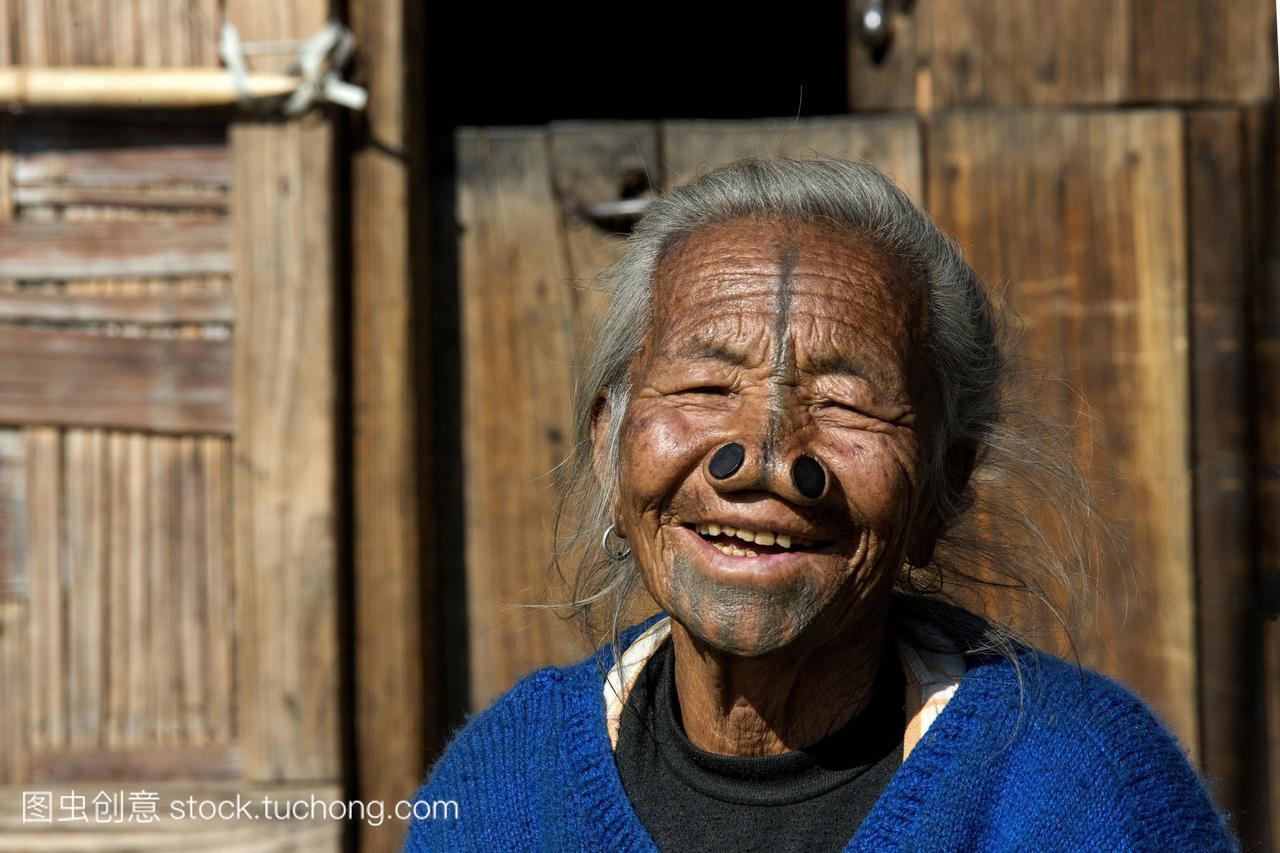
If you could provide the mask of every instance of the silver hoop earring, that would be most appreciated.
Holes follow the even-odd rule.
[[[932,569],[933,576],[927,585],[920,585],[916,578],[917,573],[925,567],[917,567],[908,561],[904,561],[906,586],[914,593],[924,595],[935,595],[941,593],[945,585],[945,578],[941,566],[932,560],[927,566]]]
[[[619,552],[612,551],[609,547],[608,540],[611,533],[614,533],[615,525],[610,524],[604,532],[601,542],[601,547],[604,552],[611,560],[618,561],[622,560],[631,554],[631,547],[627,546]],[[617,537],[624,541],[622,536]]]

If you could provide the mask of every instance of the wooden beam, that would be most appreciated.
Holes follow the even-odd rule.
[[[0,104],[11,107],[96,109],[100,108],[133,109],[144,108],[184,109],[233,106],[239,101],[239,92],[232,77],[223,69],[155,69],[88,67],[72,68],[0,68]],[[250,98],[278,98],[291,94],[302,82],[302,78],[278,73],[251,72],[245,75],[245,88]]]
[[[225,340],[131,337],[29,328],[6,328],[0,335],[0,424],[46,424],[127,428],[169,432],[230,433],[233,424],[231,408],[231,344]]]
[[[1252,249],[1258,266],[1248,304],[1249,327],[1252,344],[1253,495],[1255,503],[1255,566],[1258,584],[1263,593],[1260,696],[1265,725],[1263,732],[1255,734],[1266,746],[1256,746],[1254,754],[1264,766],[1261,770],[1269,806],[1264,805],[1264,814],[1270,814],[1270,850],[1280,851],[1280,526],[1274,522],[1280,518],[1280,115],[1274,105],[1250,110],[1247,116],[1251,208],[1253,212]]]
[[[409,797],[424,778],[427,762],[443,746],[441,614],[434,549],[423,544],[439,542],[438,513],[428,511],[421,498],[424,482],[433,482],[433,420],[426,401],[432,353],[421,330],[432,308],[428,301],[435,288],[453,284],[427,278],[428,197],[435,190],[427,181],[424,109],[434,108],[424,97],[423,6],[414,0],[354,0],[349,5],[350,23],[360,48],[370,97],[364,132],[352,156],[352,296],[355,660],[355,713],[358,797],[390,802]],[[405,826],[391,820],[381,826],[360,824],[360,849],[366,853],[399,851]]]
[[[335,410],[334,299],[336,284],[333,213],[335,133],[330,117],[320,112],[297,120],[238,122],[230,130],[232,170],[231,208],[236,326],[233,377],[235,398],[234,487],[237,726],[248,778],[259,780],[338,780],[340,772],[337,546],[335,524]],[[326,0],[228,0],[226,14],[247,41],[294,39],[314,33],[331,14]]]
[[[1251,552],[1250,397],[1247,309],[1252,274],[1248,246],[1249,185],[1243,115],[1239,110],[1192,110],[1187,116],[1188,222],[1191,313],[1190,320],[1195,546],[1201,713],[1201,763],[1218,804],[1234,817],[1234,829],[1247,846],[1265,834],[1265,777],[1259,778],[1256,743],[1262,720],[1256,695],[1261,649],[1259,599]]]

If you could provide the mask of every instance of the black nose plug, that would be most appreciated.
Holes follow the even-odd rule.
[[[739,470],[743,462],[745,454],[743,446],[737,443],[728,443],[717,450],[709,462],[708,469],[715,479],[724,479],[730,477]]]
[[[815,499],[821,496],[824,490],[826,482],[826,473],[818,461],[810,457],[802,455],[795,460],[792,467],[792,476],[793,482],[800,493],[806,498]]]

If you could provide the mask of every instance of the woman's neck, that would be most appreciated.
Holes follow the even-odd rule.
[[[778,754],[810,746],[843,726],[871,702],[886,635],[887,609],[881,608],[854,621],[851,626],[819,646],[803,643],[754,659],[727,654],[692,635],[676,622],[672,624],[677,698],[686,735],[699,749],[716,754],[750,756]]]

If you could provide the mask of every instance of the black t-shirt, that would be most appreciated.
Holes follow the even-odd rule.
[[[887,654],[879,668],[872,703],[840,729],[809,748],[777,755],[744,757],[712,754],[695,747],[685,734],[676,697],[673,645],[667,640],[649,660],[628,697],[621,720],[615,759],[626,792],[641,822],[661,851],[842,851],[902,763],[904,683],[899,664]]]

